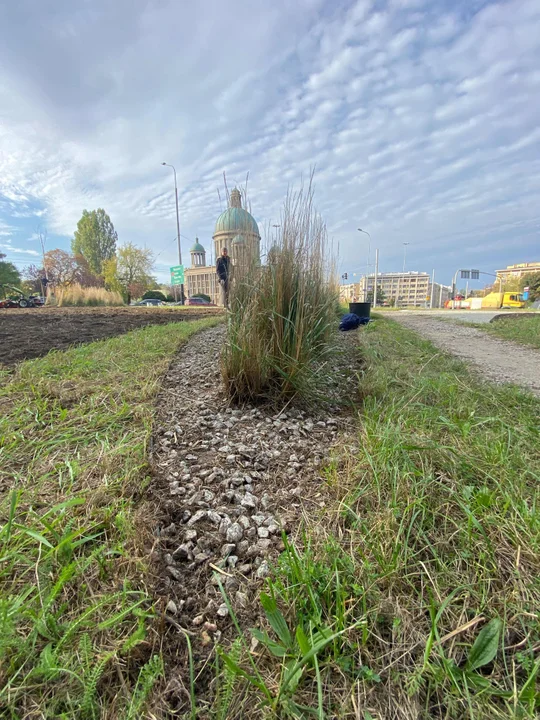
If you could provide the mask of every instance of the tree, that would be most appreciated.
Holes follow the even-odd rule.
[[[65,287],[71,285],[78,280],[77,276],[79,268],[74,257],[64,250],[59,249],[55,249],[46,252],[44,256],[44,265],[49,283],[53,287]]]
[[[101,274],[103,269],[103,262],[112,258],[116,252],[117,235],[110,217],[102,208],[90,212],[85,209],[77,225],[72,244],[73,255],[82,255],[88,263],[90,270],[96,274]]]
[[[150,274],[153,266],[153,257],[150,250],[140,248],[131,243],[127,244],[119,248],[117,256],[104,262],[104,277],[106,286],[111,290],[120,290],[124,295],[129,303],[132,296],[137,296],[156,283],[154,279]]]
[[[81,255],[75,255],[74,260],[77,267],[76,276],[76,281],[83,287],[103,287],[104,283],[103,277],[92,272],[86,258]]]
[[[529,300],[534,301],[540,298],[540,272],[533,273],[529,273],[523,276],[521,280],[521,287],[522,291],[525,287],[529,287]]]
[[[21,280],[20,274],[16,267],[11,263],[3,260],[6,256],[5,254],[0,252],[0,284],[19,285]]]

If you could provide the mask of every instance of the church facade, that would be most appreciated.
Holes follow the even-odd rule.
[[[227,209],[218,217],[212,238],[215,259],[220,256],[223,247],[227,247],[233,266],[233,276],[247,268],[260,263],[260,245],[261,239],[257,223],[253,217],[242,205],[242,197],[239,189],[235,188],[231,191]],[[220,288],[217,281],[215,265],[206,265],[206,250],[197,238],[195,243],[190,251],[191,259],[191,267],[185,271],[185,278],[186,290],[188,298],[200,293],[208,295],[213,303],[220,304]]]

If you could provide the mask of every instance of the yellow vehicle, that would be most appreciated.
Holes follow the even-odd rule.
[[[516,308],[524,308],[526,303],[523,299],[522,293],[516,292],[492,292],[485,296],[482,300],[481,308],[483,309]]]

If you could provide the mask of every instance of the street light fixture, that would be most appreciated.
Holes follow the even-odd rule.
[[[181,242],[180,234],[179,215],[178,200],[177,179],[176,170],[174,166],[163,161],[161,165],[170,167],[173,169],[174,177],[175,195],[176,215],[177,233],[178,249],[179,265],[182,265]],[[184,305],[184,286],[185,285],[181,284],[181,298],[180,302]]]

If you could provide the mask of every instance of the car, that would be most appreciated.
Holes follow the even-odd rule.
[[[149,299],[144,299],[139,301],[134,304],[136,306],[162,306],[166,304],[162,301],[158,299],[152,298],[147,298]]]
[[[194,297],[193,298],[189,298],[187,301],[187,305],[194,306],[214,306],[215,308],[215,304],[204,299],[205,298]]]

